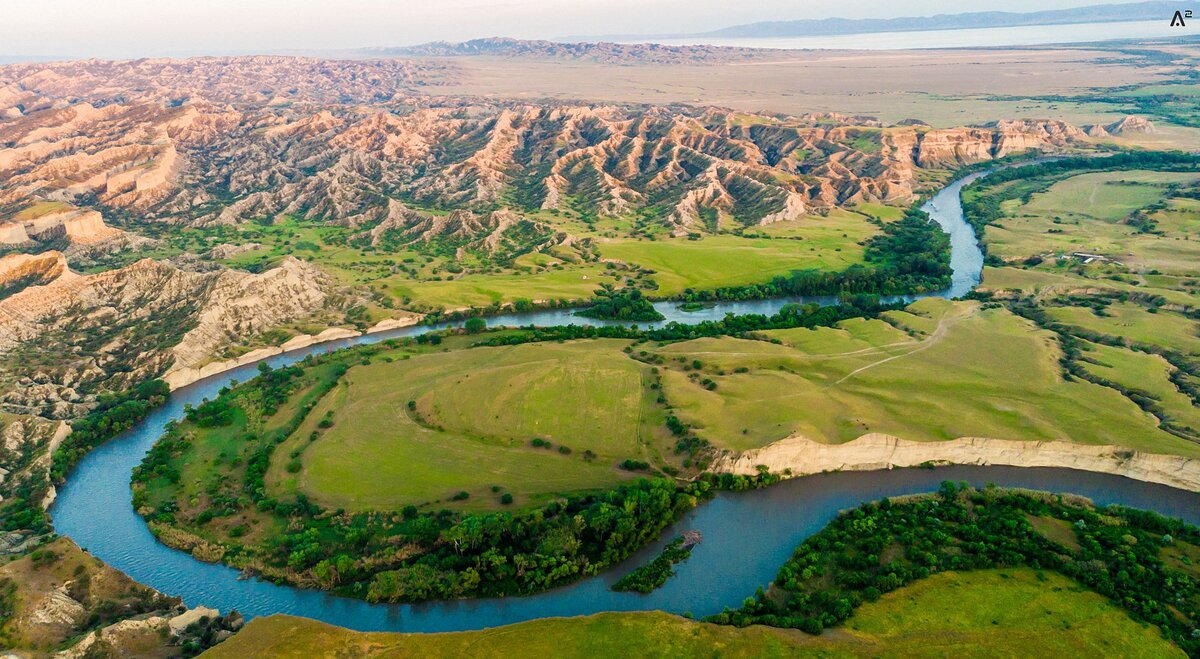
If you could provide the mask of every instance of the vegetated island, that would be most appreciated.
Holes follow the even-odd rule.
[[[629,287],[619,290],[605,283],[594,295],[595,300],[590,307],[575,313],[577,315],[589,318],[606,320],[639,321],[653,322],[663,320],[665,317],[655,309],[652,303],[638,289]]]
[[[635,569],[612,585],[612,590],[620,592],[631,591],[645,594],[649,593],[665,584],[667,580],[675,574],[673,566],[688,559],[694,546],[699,542],[699,532],[691,531],[669,542],[652,561]]]

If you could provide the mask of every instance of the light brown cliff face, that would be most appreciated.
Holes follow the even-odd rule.
[[[1103,128],[1107,133],[1117,135],[1125,134],[1148,133],[1155,133],[1156,129],[1153,123],[1149,120],[1141,116],[1130,115]]]
[[[1079,444],[1061,441],[1030,442],[984,438],[961,438],[944,441],[911,441],[877,433],[871,433],[842,444],[825,444],[797,436],[787,438],[758,449],[726,455],[714,461],[713,471],[752,475],[762,466],[774,473],[787,473],[794,477],[830,471],[866,471],[934,464],[999,465],[1025,467],[1056,467],[1113,474],[1194,491],[1200,491],[1200,460],[1172,455],[1143,453],[1116,446]]]
[[[47,284],[59,278],[68,269],[65,257],[59,252],[51,251],[36,255],[24,254],[10,254],[0,258],[0,296],[7,296],[26,286]]]
[[[257,334],[284,322],[304,317],[325,305],[327,282],[324,275],[306,263],[288,257],[276,268],[258,275],[236,271],[188,272],[165,263],[144,259],[126,267],[91,275],[79,275],[64,269],[48,283],[28,286],[0,300],[0,353],[51,342],[43,347],[56,357],[36,372],[20,376],[0,401],[0,407],[10,412],[38,414],[50,418],[70,418],[87,409],[89,400],[74,397],[75,390],[117,389],[161,375],[173,364],[192,366],[209,358],[217,348]]]

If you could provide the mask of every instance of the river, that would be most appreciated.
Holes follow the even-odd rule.
[[[161,592],[182,597],[189,606],[205,605],[225,612],[234,608],[248,617],[284,612],[362,631],[446,631],[478,629],[544,617],[583,615],[602,611],[653,610],[707,615],[735,605],[770,581],[794,548],[805,538],[819,530],[841,510],[885,496],[931,491],[945,478],[1081,494],[1102,503],[1123,503],[1200,523],[1200,494],[1110,476],[1062,469],[1023,469],[1003,467],[954,467],[820,475],[794,479],[766,489],[743,493],[720,493],[665,532],[660,540],[604,574],[534,596],[407,605],[374,604],[252,579],[240,580],[236,569],[202,562],[157,542],[131,504],[130,475],[172,419],[181,418],[184,405],[212,397],[233,379],[245,381],[256,374],[256,365],[248,365],[178,389],[169,402],[138,425],[88,454],[74,469],[50,510],[57,530],[105,562]],[[979,283],[983,258],[971,227],[964,221],[959,197],[963,185],[983,174],[972,174],[945,187],[923,207],[951,236],[953,285],[938,295],[958,298]],[[610,592],[610,583],[657,551],[669,539],[686,529],[700,530],[705,540],[665,586],[648,595]],[[667,321],[696,322],[723,317],[727,313],[772,313],[789,301],[835,303],[831,297],[722,303],[694,312],[682,312],[674,302],[655,303]],[[304,355],[429,331],[431,327],[411,327],[313,346],[266,359],[275,367],[301,360]],[[489,317],[489,325],[557,325],[581,322],[569,309]]]

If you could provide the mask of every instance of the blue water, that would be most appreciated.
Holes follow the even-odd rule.
[[[466,600],[413,605],[382,605],[249,579],[240,581],[236,569],[201,562],[158,543],[131,506],[130,475],[170,421],[182,416],[183,405],[212,397],[233,379],[244,381],[256,375],[256,365],[248,365],[177,390],[169,403],[129,431],[90,453],[77,465],[51,509],[57,531],[136,580],[171,595],[181,596],[190,607],[201,604],[225,611],[236,609],[248,617],[278,613],[303,616],[358,630],[439,631],[478,629],[543,617],[583,615],[602,611],[655,610],[706,615],[737,604],[771,579],[798,543],[824,526],[839,511],[884,496],[931,491],[943,478],[1069,492],[1088,496],[1100,503],[1119,502],[1200,523],[1200,495],[1112,476],[1058,469],[1020,469],[1001,467],[960,467],[819,475],[795,479],[764,490],[738,494],[724,493],[690,513],[658,541],[603,575],[535,596],[488,600]],[[953,286],[940,295],[958,297],[978,284],[983,258],[970,227],[963,221],[959,193],[966,180],[959,180],[937,193],[924,208],[952,237]],[[701,531],[705,540],[665,586],[649,595],[611,592],[610,583],[661,548],[663,543],[687,528]],[[675,303],[655,304],[669,321],[694,322],[722,318],[727,313],[772,313],[789,301],[837,302],[827,297],[723,303],[692,313],[681,312]],[[429,327],[412,327],[310,347],[264,360],[276,367],[302,359],[305,355],[427,331]],[[490,325],[557,325],[581,322],[569,309],[492,317]]]

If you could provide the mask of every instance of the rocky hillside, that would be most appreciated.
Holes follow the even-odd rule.
[[[173,107],[153,103],[113,104],[101,108],[85,103],[33,112],[0,123],[0,210],[41,200],[91,204],[106,215],[182,223],[236,223],[288,214],[354,226],[379,223],[388,217],[389,198],[425,207],[489,212],[501,206],[528,213],[569,208],[593,217],[644,213],[676,234],[769,223],[860,201],[907,201],[918,190],[923,169],[954,167],[1030,149],[1055,149],[1086,137],[1078,128],[1056,121],[1001,122],[987,126],[937,130],[919,125],[885,127],[870,119],[837,115],[778,117],[737,113],[716,109],[438,102],[422,101],[381,107],[333,106],[317,110],[264,106],[242,109],[200,102]]]
[[[88,410],[96,391],[115,391],[179,368],[196,367],[208,360],[218,347],[255,335],[291,320],[305,317],[326,305],[328,281],[323,274],[304,262],[289,257],[276,268],[258,275],[226,269],[208,272],[190,272],[167,263],[144,259],[124,268],[83,276],[68,269],[63,255],[52,252],[35,257],[9,256],[0,262],[9,268],[8,280],[30,284],[0,300],[0,357],[6,389],[0,396],[0,411],[59,419],[75,418]]]
[[[0,645],[23,656],[55,656],[67,658],[135,656],[173,657],[189,656],[226,638],[242,626],[242,617],[235,613],[226,616],[202,607],[188,611],[177,598],[167,597],[134,581],[84,552],[66,538],[59,538],[0,568]],[[0,554],[4,553],[7,534],[0,534]]]

